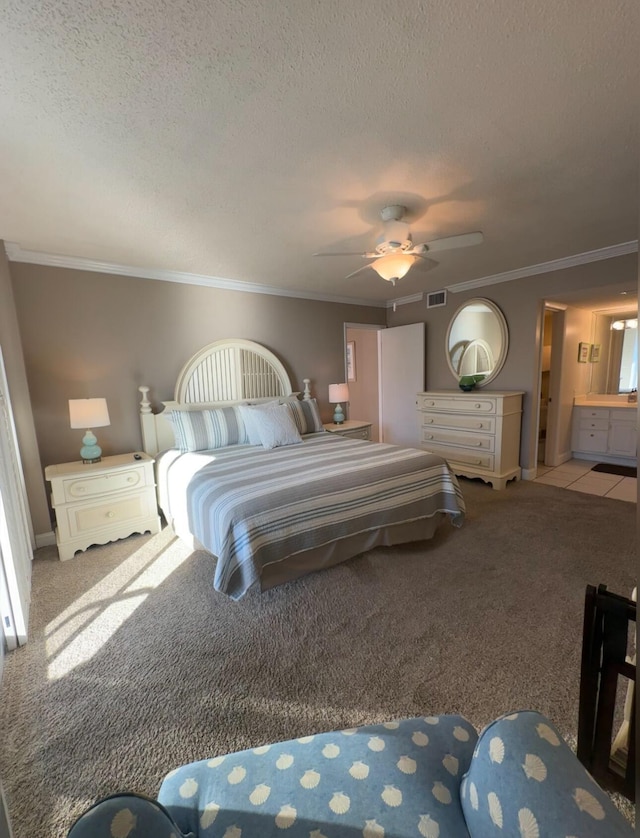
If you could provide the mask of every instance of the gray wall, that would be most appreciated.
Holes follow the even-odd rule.
[[[42,476],[42,469],[31,409],[29,388],[18,320],[10,276],[10,267],[5,255],[4,244],[0,239],[0,340],[13,412],[29,502],[33,527],[36,534],[49,534],[52,530]]]
[[[104,455],[137,450],[142,446],[138,416],[140,383],[151,387],[150,397],[155,404],[172,397],[176,378],[183,365],[199,348],[224,337],[250,338],[270,348],[285,365],[295,388],[302,390],[304,377],[309,377],[324,419],[329,422],[333,411],[328,402],[328,383],[344,380],[343,336],[345,322],[385,323],[385,309],[231,291],[159,281],[17,263],[9,263],[25,359],[39,449],[42,465],[78,460],[82,433],[69,427],[68,399],[105,396],[112,425],[95,430]]]
[[[395,326],[418,322],[426,322],[427,363],[426,382],[428,389],[450,389],[457,386],[445,360],[445,338],[449,322],[458,307],[472,297],[484,297],[496,303],[505,315],[510,335],[509,351],[502,372],[488,384],[491,390],[525,390],[522,425],[521,464],[525,469],[535,468],[537,457],[537,442],[535,438],[537,419],[539,371],[539,350],[542,326],[542,301],[585,290],[624,283],[637,287],[637,253],[611,259],[454,294],[449,293],[447,306],[427,310],[425,302],[398,305],[395,313],[389,310],[388,325]],[[580,340],[590,341],[589,330]]]

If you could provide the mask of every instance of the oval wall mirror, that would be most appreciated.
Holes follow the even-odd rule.
[[[505,318],[499,307],[489,300],[482,298],[475,298],[467,301],[454,313],[447,331],[445,351],[448,365],[457,382],[461,376],[482,375],[483,379],[477,382],[478,387],[486,385],[498,374],[505,361],[508,349],[508,331]]]

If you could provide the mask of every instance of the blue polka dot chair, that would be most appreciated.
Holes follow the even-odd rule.
[[[158,810],[145,811],[155,803],[135,796],[113,797],[94,807],[75,824],[68,838],[181,838],[186,835],[207,838],[418,838],[488,838],[492,836],[611,838],[634,835],[632,828],[580,763],[549,720],[529,710],[503,716],[478,735],[467,720],[456,715],[428,716],[314,735],[195,762],[171,771],[160,785]],[[166,822],[147,829],[145,817],[167,817]]]

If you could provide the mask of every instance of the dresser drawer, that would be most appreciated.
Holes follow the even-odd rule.
[[[481,451],[471,451],[467,449],[453,447],[434,442],[423,443],[421,447],[426,450],[430,451],[443,457],[450,465],[454,472],[456,463],[461,465],[493,471],[495,463],[495,456],[491,453],[485,453]]]
[[[578,433],[578,445],[576,450],[585,452],[602,453],[606,453],[608,446],[608,430],[584,430],[580,429]]]
[[[77,504],[71,507],[63,507],[56,510],[58,525],[68,539],[88,533],[99,532],[103,529],[107,529],[121,523],[149,517],[156,514],[154,490],[146,489],[139,492],[119,496],[111,500],[93,504]]]
[[[476,431],[480,431],[492,434],[495,434],[495,418],[491,416],[479,415],[481,416],[473,416],[449,414],[443,414],[426,412],[422,414],[422,427],[425,429],[432,427],[438,427]]]
[[[448,445],[453,445],[476,450],[483,450],[493,452],[495,444],[495,437],[491,435],[473,434],[435,428],[424,428],[422,432],[422,442],[427,446],[433,442]]]
[[[430,411],[453,411],[463,413],[496,414],[496,400],[491,398],[473,395],[472,397],[466,396],[431,396],[420,395],[418,398],[418,409]]]
[[[132,489],[145,485],[145,468],[141,466],[91,476],[66,478],[62,480],[64,502],[69,502],[96,497]]]
[[[584,431],[599,430],[608,431],[609,425],[609,420],[601,418],[581,418],[579,424],[579,431]]]

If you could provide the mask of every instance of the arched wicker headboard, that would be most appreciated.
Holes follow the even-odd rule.
[[[279,359],[265,347],[253,341],[242,339],[225,339],[209,344],[195,354],[183,367],[176,382],[174,401],[164,402],[164,411],[153,415],[148,397],[149,386],[138,387],[142,395],[140,414],[144,451],[153,455],[173,445],[173,432],[170,424],[163,415],[165,411],[211,408],[231,405],[243,402],[258,402],[278,398],[295,398],[300,394],[293,392],[288,374]],[[309,379],[304,379],[305,388],[303,398],[310,398]]]

